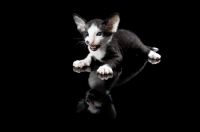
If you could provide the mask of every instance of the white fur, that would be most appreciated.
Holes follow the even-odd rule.
[[[153,51],[150,51],[148,55],[149,58],[154,59],[160,59],[161,57],[162,56],[157,53]]]
[[[158,64],[160,61],[160,59],[148,59],[148,63],[149,62],[152,64]]]
[[[105,64],[106,65],[100,66],[97,70],[97,72],[101,74],[113,74],[113,72],[109,65]]]
[[[85,66],[90,66],[92,59],[92,57],[95,57],[97,60],[102,61],[101,59],[105,56],[106,52],[106,46],[104,46],[100,47],[97,51],[92,51],[89,47],[88,45],[88,48],[90,52],[86,58],[82,60],[77,60],[73,62],[73,66],[79,68],[81,68]]]
[[[92,56],[94,56],[97,60],[102,61],[101,59],[105,56],[106,52],[106,46],[103,46],[101,47],[97,50],[96,51],[92,51],[88,46],[88,48]]]
[[[92,58],[91,54],[87,54],[89,55],[84,59],[82,60],[77,60],[73,62],[73,66],[79,68],[81,68],[85,66],[90,66],[92,59]]]
[[[92,24],[90,28],[88,29],[89,37],[88,35],[85,39],[85,41],[88,41],[90,46],[91,44],[95,45],[98,45],[103,38],[102,36],[97,36],[97,33],[101,31],[99,29],[96,25]]]

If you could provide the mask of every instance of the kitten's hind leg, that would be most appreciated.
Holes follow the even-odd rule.
[[[147,46],[146,44],[146,47],[150,50],[148,54],[149,59],[153,59],[158,60],[161,58],[161,55],[157,53],[156,53],[159,49],[155,47]]]
[[[73,62],[73,66],[77,68],[83,68],[85,66],[90,66],[91,62],[92,62],[92,58],[91,54],[88,54],[88,55],[85,59],[81,60],[77,60]]]

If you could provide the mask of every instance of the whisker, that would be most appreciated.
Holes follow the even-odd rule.
[[[88,47],[87,46],[84,40],[82,39],[84,38],[73,38],[72,36],[72,39],[77,40],[81,40],[83,41],[78,41],[76,44],[76,48],[78,45],[79,44],[83,45],[84,49]]]
[[[76,48],[78,44],[79,44],[83,45],[84,49],[88,47],[87,46],[85,42],[86,41],[80,41],[76,43]]]

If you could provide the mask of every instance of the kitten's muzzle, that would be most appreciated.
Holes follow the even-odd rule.
[[[96,45],[93,43],[90,44],[89,41],[85,41],[86,44],[90,46],[90,48],[92,51],[96,51],[100,46],[101,45]]]
[[[89,45],[91,50],[94,51],[95,51],[101,46],[99,45]]]

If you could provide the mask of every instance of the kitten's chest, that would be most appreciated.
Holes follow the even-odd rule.
[[[99,49],[96,51],[89,51],[92,53],[93,57],[95,57],[97,60],[102,61],[102,58],[105,56],[106,52],[105,48],[103,49]]]

